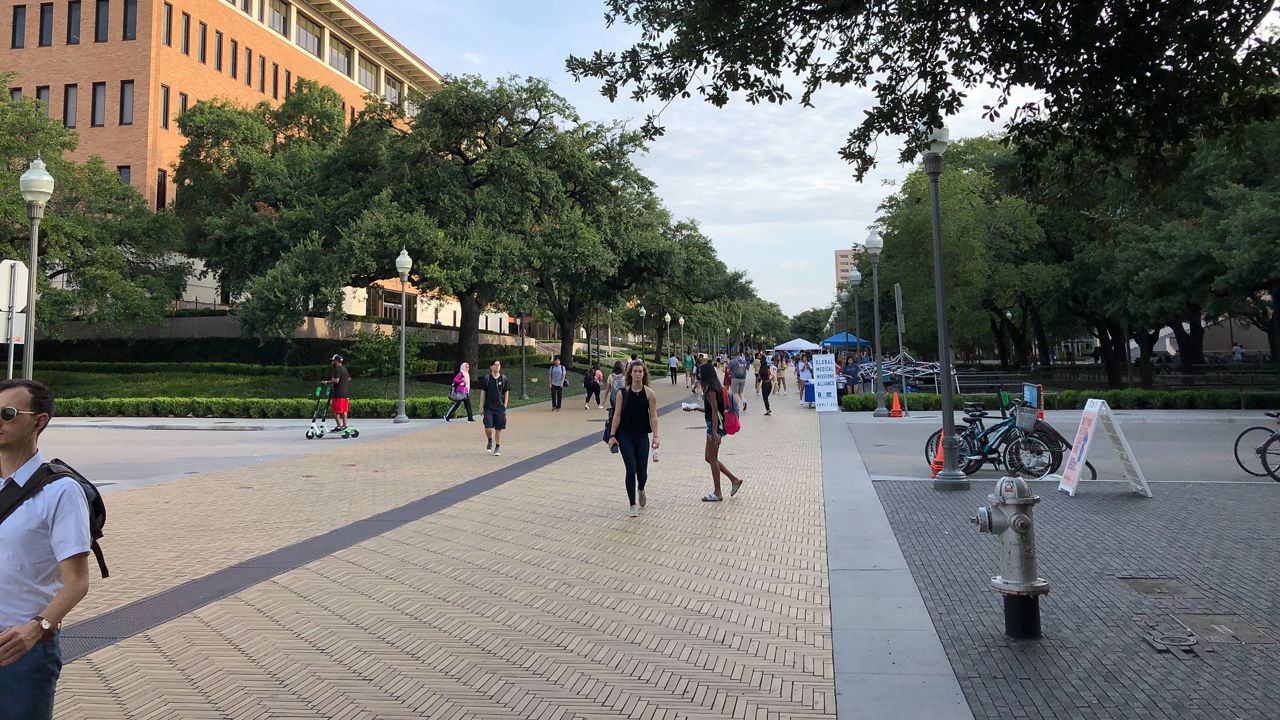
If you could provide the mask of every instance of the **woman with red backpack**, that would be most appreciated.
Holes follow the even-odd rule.
[[[728,434],[725,426],[726,414],[724,385],[719,378],[716,368],[710,363],[705,355],[700,355],[697,377],[703,389],[704,413],[707,426],[707,434],[704,455],[704,459],[711,467],[713,490],[701,499],[705,502],[720,502],[723,498],[720,478],[722,474],[728,477],[731,483],[730,496],[736,495],[743,481],[735,475],[719,460],[718,455],[723,436]]]

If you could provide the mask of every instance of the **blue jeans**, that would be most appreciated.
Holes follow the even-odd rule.
[[[636,505],[636,490],[644,491],[647,480],[647,476],[649,452],[649,437],[647,433],[621,433],[616,436],[625,468],[625,483],[630,505]]]
[[[51,640],[37,643],[14,664],[0,668],[0,720],[52,720],[55,688],[63,664],[58,635]]]

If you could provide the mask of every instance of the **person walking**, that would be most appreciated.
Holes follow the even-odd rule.
[[[625,471],[624,483],[629,503],[629,517],[638,516],[638,507],[646,507],[645,491],[650,447],[655,451],[659,448],[657,407],[655,393],[649,386],[649,374],[644,361],[635,361],[627,367],[628,384],[618,392],[618,410],[614,413],[610,429],[609,445],[611,449],[616,446],[624,461]]]
[[[490,452],[495,456],[500,456],[501,432],[507,428],[506,410],[509,398],[509,381],[501,372],[501,361],[496,359],[491,364],[491,373],[485,377],[482,388],[484,393],[483,404],[483,422],[487,441],[486,452]]]
[[[761,383],[759,377],[760,366],[764,362],[762,352],[756,352],[753,357],[751,364],[751,377],[754,378],[754,385],[755,395],[760,395],[761,389]]]
[[[469,363],[464,362],[460,364],[458,373],[453,378],[449,397],[454,402],[444,416],[445,422],[450,422],[452,416],[460,406],[464,405],[467,413],[468,422],[475,422],[470,399],[470,367]]]
[[[38,447],[39,437],[50,421],[54,410],[54,397],[46,385],[30,380],[14,379],[0,381],[0,477],[0,589],[0,717],[4,720],[52,720],[56,687],[62,665],[59,629],[63,620],[87,594],[89,587],[88,554],[91,548],[90,517],[86,495],[76,478],[62,477],[47,481],[49,469]]]
[[[1244,346],[1238,342],[1233,344],[1231,352],[1232,360],[1233,363],[1243,363],[1244,359]]]
[[[349,390],[350,372],[343,366],[344,358],[341,354],[334,354],[331,358],[332,369],[330,378],[323,380],[322,384],[331,385],[330,398],[331,409],[336,425],[332,432],[339,432],[346,429],[349,409]]]
[[[549,371],[549,384],[551,395],[552,411],[557,412],[561,410],[562,405],[563,393],[566,382],[567,373],[566,369],[561,363],[560,356],[554,356]]]
[[[757,375],[757,382],[761,392],[762,400],[765,410],[764,415],[767,416],[771,415],[771,409],[769,399],[771,393],[773,389],[772,376],[772,370],[767,362],[761,361]]]
[[[786,379],[786,375],[788,368],[788,361],[785,354],[779,354],[775,367],[776,371],[776,379],[780,395],[787,395]]]
[[[803,403],[804,392],[807,385],[813,378],[813,370],[807,353],[802,353],[799,358],[796,364],[797,386],[797,392],[801,395]]]
[[[684,362],[686,389],[694,390],[694,367],[695,365],[693,353],[689,348],[686,348],[686,353],[684,358]]]
[[[730,496],[736,495],[743,481],[732,473],[719,459],[718,455],[724,432],[724,387],[715,368],[703,355],[698,369],[698,378],[704,390],[703,395],[704,418],[706,422],[706,443],[704,449],[704,459],[711,467],[713,491],[702,497],[703,502],[718,502],[722,500],[721,475],[727,476],[731,483]]]
[[[626,381],[623,362],[620,360],[615,362],[612,372],[607,380],[608,389],[607,390],[609,399],[607,402],[610,412],[614,412],[616,405],[616,398],[617,392],[625,386]],[[636,361],[630,360],[627,365]]]
[[[602,409],[601,394],[601,387],[603,378],[600,366],[599,361],[594,361],[592,366],[584,375],[584,386],[586,390],[586,395],[584,405],[584,410],[589,410],[592,397],[594,397],[598,409]]]
[[[668,358],[668,369],[671,385],[675,385],[677,381],[677,376],[680,366],[680,360],[673,351]]]
[[[739,403],[744,411],[748,408],[744,395],[745,383],[750,370],[750,363],[743,352],[739,352],[729,363],[727,367],[730,378],[730,388],[732,393],[737,396]]]

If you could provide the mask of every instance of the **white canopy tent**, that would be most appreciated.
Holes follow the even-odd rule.
[[[823,349],[821,345],[808,341],[802,338],[797,338],[781,344],[771,350],[790,352],[812,350],[818,350]]]

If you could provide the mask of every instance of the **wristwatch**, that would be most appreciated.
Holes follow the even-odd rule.
[[[32,619],[37,622],[42,631],[42,635],[41,640],[44,641],[51,639],[53,637],[57,627],[46,618],[38,615]]]

